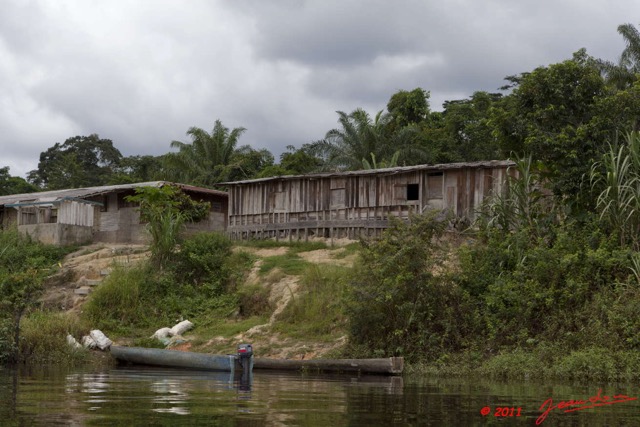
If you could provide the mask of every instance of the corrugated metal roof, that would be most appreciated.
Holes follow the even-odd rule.
[[[199,187],[176,183],[172,183],[164,181],[147,182],[104,186],[48,191],[0,196],[0,205],[20,204],[28,202],[34,203],[49,202],[67,198],[82,199],[109,193],[129,190],[141,187],[161,187],[165,185],[176,185],[187,191],[204,193],[228,197],[227,192]]]
[[[220,183],[220,185],[235,185],[279,180],[310,179],[333,177],[348,176],[381,175],[390,175],[421,170],[430,170],[437,171],[466,168],[484,168],[505,167],[514,166],[515,162],[508,160],[493,160],[489,161],[468,162],[412,166],[388,168],[338,172],[329,172],[300,175],[286,175],[248,180]]]

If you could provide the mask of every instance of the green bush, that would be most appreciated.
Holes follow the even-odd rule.
[[[199,233],[185,240],[182,244],[180,250],[175,255],[173,261],[173,270],[178,281],[205,289],[209,295],[218,295],[224,291],[229,279],[231,266],[227,263],[231,253],[231,241],[224,235],[217,233]]]
[[[422,216],[413,217],[409,224],[397,221],[385,232],[380,240],[368,243],[364,242],[350,285],[350,293],[348,311],[350,322],[350,341],[353,346],[366,346],[371,354],[390,356],[402,355],[410,361],[421,360],[437,360],[444,352],[455,352],[464,348],[469,341],[475,338],[479,322],[476,309],[469,293],[448,278],[443,268],[447,255],[441,239],[447,222],[438,219],[436,212]]]
[[[544,378],[546,365],[535,352],[517,349],[513,351],[497,355],[484,363],[477,372],[481,375],[493,378],[511,379],[538,378]]]
[[[68,334],[72,335],[76,340],[80,341],[81,337],[88,333],[88,328],[84,327],[74,315],[63,313],[56,313],[40,311],[34,311],[24,318],[21,325],[20,351],[21,359],[27,361],[31,364],[73,364],[86,360],[87,352],[82,348],[75,349],[68,344],[66,338]]]
[[[16,353],[15,350],[13,336],[13,325],[10,319],[4,317],[0,317],[0,364],[4,364],[10,361],[12,355]]]
[[[15,339],[15,331],[20,329],[20,323],[23,316],[33,306],[43,289],[43,282],[46,276],[51,274],[57,269],[57,264],[69,249],[40,244],[19,233],[15,227],[0,231],[0,361],[17,361],[18,357],[17,350],[18,344]]]
[[[150,264],[143,263],[132,267],[126,267],[115,265],[112,271],[102,284],[93,291],[83,308],[83,314],[92,327],[109,330],[118,330],[132,326],[148,326],[154,314],[154,308],[159,302],[161,296],[167,292],[156,278],[154,271]]]
[[[554,234],[532,240],[526,229],[509,233],[493,232],[486,241],[479,241],[460,250],[461,270],[456,276],[457,282],[480,302],[479,307],[485,320],[487,344],[494,349],[518,347],[531,340],[535,342],[562,342],[569,349],[578,349],[586,342],[590,342],[589,331],[584,328],[594,323],[594,302],[615,287],[615,283],[624,282],[630,277],[630,251],[616,248],[615,242],[590,225],[568,224],[554,228]],[[606,308],[607,314],[602,313],[600,327],[610,325],[610,308]],[[627,338],[634,334],[628,326],[625,331]],[[592,332],[599,335],[597,327]]]
[[[83,315],[92,326],[115,334],[130,334],[133,327],[145,333],[164,326],[171,326],[181,319],[188,319],[199,325],[209,324],[215,319],[232,315],[238,311],[239,297],[235,292],[236,284],[246,272],[251,260],[247,253],[232,254],[230,241],[226,237],[213,233],[202,233],[185,240],[180,251],[173,255],[171,267],[159,271],[150,263],[144,263],[128,268],[116,266],[102,284],[91,294],[85,306]]]
[[[244,317],[259,316],[267,314],[274,310],[269,300],[270,293],[268,288],[259,284],[248,286],[243,286],[238,289],[237,293],[239,300],[239,314]]]

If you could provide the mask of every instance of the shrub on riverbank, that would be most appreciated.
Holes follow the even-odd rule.
[[[378,241],[365,244],[355,276],[351,281],[350,323],[351,329],[350,343],[358,355],[405,356],[408,361],[443,369],[456,364],[494,376],[520,377],[540,375],[567,378],[629,378],[640,357],[640,320],[637,315],[640,304],[640,292],[633,262],[634,251],[617,246],[615,237],[605,235],[589,223],[568,223],[555,226],[552,234],[533,239],[526,229],[508,232],[497,230],[469,239],[450,258],[437,231],[436,217],[414,218],[411,224],[397,223]]]
[[[75,348],[69,345],[66,338],[68,334],[72,335],[75,339],[80,340],[82,336],[87,334],[88,328],[80,322],[76,316],[65,313],[59,313],[40,311],[34,311],[24,318],[21,327],[20,353],[22,359],[33,365],[51,364],[64,365],[71,365],[85,361],[89,353],[83,348]]]
[[[20,360],[20,355],[18,351],[21,323],[23,317],[33,306],[42,291],[43,282],[46,276],[52,274],[56,269],[58,264],[69,248],[64,248],[41,244],[19,233],[15,226],[4,230],[0,230],[0,363],[9,362],[16,362]]]
[[[443,238],[446,225],[446,220],[432,213],[427,215],[413,217],[410,224],[398,221],[386,231],[380,240],[364,243],[359,260],[350,283],[350,292],[348,313],[350,321],[350,345],[359,352],[380,356],[402,355],[410,361],[435,360],[446,352],[455,352],[468,347],[476,338],[481,320],[475,303],[466,290],[451,280],[447,257],[448,253]]]
[[[244,253],[232,253],[229,239],[217,233],[202,233],[185,240],[179,252],[172,256],[171,263],[161,270],[156,269],[152,263],[142,263],[133,267],[115,266],[113,271],[92,294],[83,309],[83,315],[93,327],[117,334],[127,334],[133,329],[149,330],[173,324],[179,319],[189,319],[197,324],[210,323],[210,317],[227,316],[237,310],[239,297],[235,294],[237,283],[248,268],[251,259]]]

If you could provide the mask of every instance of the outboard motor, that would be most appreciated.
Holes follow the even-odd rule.
[[[251,383],[253,364],[253,350],[251,344],[239,344],[237,348],[237,359],[242,369],[242,378],[241,382]]]

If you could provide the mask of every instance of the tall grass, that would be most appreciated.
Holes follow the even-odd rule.
[[[498,228],[504,231],[511,231],[524,228],[528,229],[534,236],[540,235],[543,231],[547,221],[552,217],[554,207],[550,198],[544,196],[540,166],[532,161],[532,156],[517,159],[515,168],[516,174],[507,176],[506,184],[502,194],[492,194],[483,205],[479,218],[489,226]]]
[[[610,230],[618,232],[621,245],[630,244],[636,250],[640,250],[640,132],[630,132],[626,138],[626,143],[617,148],[610,145],[609,151],[604,154],[602,161],[594,164],[590,170],[591,187],[600,192],[598,196],[596,206],[599,211],[601,219],[609,226]]]
[[[343,267],[310,265],[304,272],[300,280],[301,291],[289,303],[286,308],[280,316],[277,328],[294,336],[315,337],[321,337],[346,329],[347,318],[344,305],[346,298],[346,285],[349,269]]]
[[[22,360],[26,360],[32,364],[72,364],[84,361],[88,354],[83,348],[76,349],[67,344],[66,336],[70,334],[79,341],[82,335],[87,334],[88,330],[75,315],[64,313],[57,313],[41,311],[36,311],[31,313],[22,320],[21,327],[20,353]]]
[[[83,314],[93,327],[113,330],[117,330],[127,326],[144,324],[151,313],[153,305],[149,304],[150,295],[159,291],[154,288],[153,269],[147,264],[140,264],[132,267],[126,267],[115,265],[111,273],[100,286],[95,289],[83,308]]]
[[[236,242],[236,245],[245,247],[264,248],[276,248],[285,247],[290,248],[289,251],[297,253],[300,252],[304,252],[328,248],[329,247],[325,242],[319,241],[293,241],[289,242],[287,241],[265,240],[250,240],[248,241],[244,241]]]
[[[283,255],[277,255],[264,258],[259,270],[260,274],[264,275],[278,267],[284,274],[291,275],[299,275],[311,264],[300,257],[297,254],[289,252]]]

